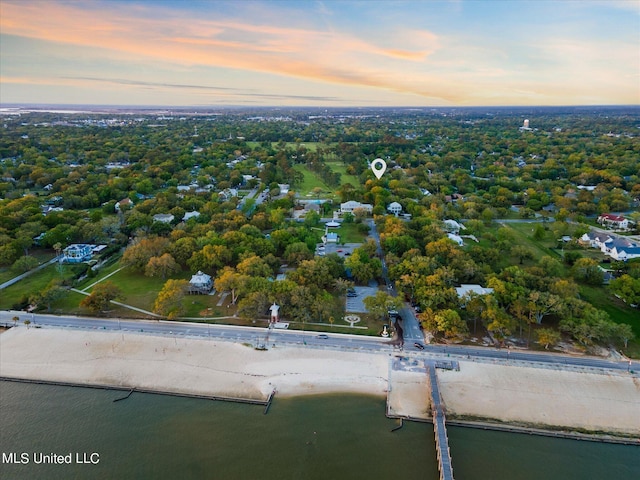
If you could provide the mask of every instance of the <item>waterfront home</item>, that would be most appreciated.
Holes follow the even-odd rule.
[[[211,276],[200,271],[192,276],[189,282],[189,293],[208,294],[212,290],[213,286],[212,278]]]
[[[88,244],[73,244],[66,247],[63,251],[63,256],[62,261],[69,263],[80,263],[91,259],[93,252],[93,246]]]

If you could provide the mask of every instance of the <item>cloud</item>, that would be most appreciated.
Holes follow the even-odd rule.
[[[4,3],[0,23],[3,33],[59,43],[119,52],[127,58],[167,62],[187,66],[212,66],[254,71],[338,84],[357,85],[422,94],[423,87],[415,88],[403,81],[401,70],[385,69],[385,61],[420,62],[431,53],[435,36],[426,32],[418,33],[410,39],[406,35],[399,35],[401,46],[388,41],[379,44],[361,39],[349,33],[236,21],[232,19],[211,20],[189,17],[169,10],[162,12],[155,7],[155,18],[149,15],[144,5],[136,8],[100,9],[98,4],[93,4],[91,9],[83,8],[84,4],[38,3]]]
[[[394,19],[379,18],[380,24],[355,25],[341,16],[344,3],[244,3],[204,2],[196,9],[172,7],[181,3],[43,2],[1,0],[0,30],[3,35],[34,39],[33,47],[47,43],[47,55],[35,49],[29,50],[29,60],[41,55],[51,67],[46,84],[98,84],[224,97],[315,102],[337,102],[352,97],[396,98],[408,102],[438,104],[472,104],[500,97],[518,103],[553,97],[555,103],[576,103],[570,99],[594,97],[593,90],[609,89],[609,103],[630,103],[639,95],[633,74],[638,71],[637,46],[615,39],[604,43],[598,39],[569,36],[562,38],[546,35],[527,36],[516,45],[489,29],[482,36],[445,21],[438,34],[413,19],[413,8],[423,7],[422,3],[393,4]],[[24,72],[15,57],[3,56],[3,71]],[[31,61],[25,84],[35,85],[35,67]],[[177,81],[179,73],[190,76],[188,81]],[[564,101],[555,100],[558,93],[566,94]],[[384,13],[385,2],[376,5]],[[159,72],[167,77],[152,76]],[[515,31],[518,23],[509,26]]]

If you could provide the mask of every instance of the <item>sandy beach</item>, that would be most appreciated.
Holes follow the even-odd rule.
[[[0,333],[0,376],[7,377],[91,385],[104,385],[197,395],[236,397],[263,400],[276,388],[278,397],[347,392],[386,396],[389,389],[388,406],[390,414],[420,418],[429,418],[429,393],[425,374],[390,370],[390,355],[284,346],[261,351],[236,343],[190,338],[170,338],[140,334],[65,330],[49,328],[37,329],[20,327]],[[598,432],[607,432],[628,436],[640,436],[640,380],[624,373],[600,374],[461,361],[459,371],[438,371],[439,382],[449,418],[461,417]]]
[[[264,399],[276,388],[279,396],[284,396],[344,392],[385,395],[387,384],[388,357],[379,355],[288,347],[259,351],[249,346],[227,342],[186,338],[171,338],[124,333],[77,331],[51,329],[15,328],[0,334],[0,376],[86,384],[94,384],[201,395]]]
[[[609,432],[629,436],[640,436],[640,379],[629,375],[619,374],[580,373],[542,368],[518,367],[470,362],[460,362],[460,371],[439,371],[438,375],[441,393],[449,415],[485,418],[531,425],[563,427],[598,432]]]

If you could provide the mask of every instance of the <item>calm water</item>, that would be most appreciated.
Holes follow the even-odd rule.
[[[128,400],[112,403],[124,393],[88,389],[0,382],[0,452],[28,452],[31,462],[27,465],[0,464],[1,479],[164,479],[365,479],[369,480],[397,478],[429,480],[438,479],[432,425],[408,423],[401,430],[390,433],[397,423],[384,417],[385,400],[364,396],[321,396],[288,400],[276,398],[268,415],[263,415],[263,407],[134,393]],[[611,445],[451,427],[449,433],[456,480],[473,479],[640,479],[640,447]],[[101,458],[99,464],[34,465],[33,452],[68,454],[97,452]]]

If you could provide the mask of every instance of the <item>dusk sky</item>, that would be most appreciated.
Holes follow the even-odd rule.
[[[199,106],[231,105],[412,106],[534,105],[640,105],[640,0],[530,1],[518,0],[362,1],[62,1],[0,0],[0,103]]]

